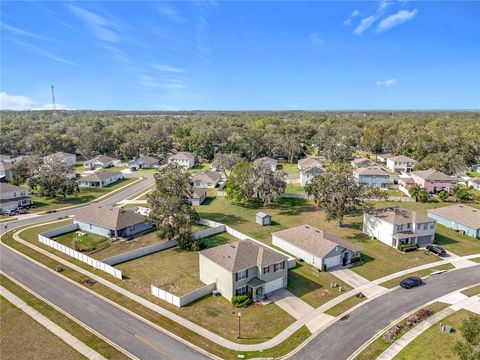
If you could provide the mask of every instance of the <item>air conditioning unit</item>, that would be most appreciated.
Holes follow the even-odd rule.
[[[212,293],[213,296],[221,296],[221,292],[217,290],[213,290]]]

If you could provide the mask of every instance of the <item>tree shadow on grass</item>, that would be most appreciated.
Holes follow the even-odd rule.
[[[439,245],[446,245],[455,244],[460,242],[448,236],[443,235],[436,233],[435,236],[435,243]]]
[[[299,272],[299,271],[304,265],[299,264],[294,268],[298,271],[289,271],[288,276],[288,285],[287,289],[291,292],[298,297],[301,297],[308,294],[320,289],[325,288],[322,285],[310,279]]]
[[[216,213],[200,213],[200,217],[203,218],[209,219],[217,222],[229,225],[237,225],[243,223],[247,222],[246,221],[245,219],[239,216],[230,214]]]

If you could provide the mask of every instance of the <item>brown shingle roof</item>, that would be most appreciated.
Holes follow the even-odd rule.
[[[381,169],[377,168],[356,168],[358,169],[354,169],[354,172],[360,175],[366,175],[385,176],[389,176],[389,174],[385,171]]]
[[[205,196],[206,194],[206,190],[201,188],[196,187],[192,187],[191,191],[190,189],[190,194],[191,198],[195,199],[199,199]]]
[[[308,158],[301,159],[298,161],[298,165],[301,169],[310,167],[315,165],[316,166],[320,166],[321,168],[321,164],[320,161],[310,157],[306,157]]]
[[[421,170],[412,172],[412,175],[414,175],[426,180],[440,181],[444,180],[455,181],[457,180],[453,177],[449,176],[442,172],[434,169],[429,169],[425,170]]]
[[[353,251],[360,251],[359,247],[352,243],[339,237],[333,235],[321,230],[308,225],[301,225],[296,227],[272,233],[272,235],[290,243],[299,248],[319,257],[323,257],[332,251],[338,245]]]
[[[15,191],[26,190],[18,186],[6,183],[0,183],[0,193],[2,194],[11,192]]]
[[[480,210],[461,204],[456,205],[444,207],[433,209],[428,210],[428,212],[437,215],[444,217],[448,219],[467,226],[476,229],[480,229]]]
[[[191,177],[191,181],[199,181],[197,180],[204,181],[210,181],[214,182],[219,180],[221,176],[221,174],[215,171],[206,170],[193,174]]]
[[[250,240],[243,240],[218,246],[198,252],[230,272],[236,272],[256,266],[260,268],[287,260],[287,256],[259,244]]]
[[[409,223],[418,223],[431,222],[435,221],[426,216],[415,211],[410,211],[404,208],[396,207],[392,208],[383,208],[374,211],[370,214],[384,221],[391,223],[395,225],[401,225]]]
[[[370,159],[364,157],[362,158],[357,158],[351,161],[352,165],[359,167],[366,167],[375,166],[379,166],[378,164]]]
[[[79,181],[103,181],[111,178],[115,176],[122,175],[122,174],[123,173],[119,172],[104,170],[99,170],[95,172],[86,176],[81,177]]]
[[[387,159],[396,162],[415,162],[417,161],[409,157],[402,155],[398,155],[400,156],[392,156]]]
[[[104,205],[92,204],[82,209],[83,210],[73,217],[75,220],[98,226],[112,230],[119,230],[129,226],[135,225],[146,221],[146,217],[131,211]]]
[[[190,159],[195,157],[195,155],[193,153],[189,152],[177,152],[177,153],[169,157],[169,159]]]

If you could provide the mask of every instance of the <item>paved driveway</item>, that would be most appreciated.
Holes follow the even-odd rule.
[[[312,306],[307,303],[294,295],[285,289],[279,289],[269,294],[268,297],[271,300],[277,305],[296,319],[298,319],[304,316],[314,310]]]
[[[381,286],[375,284],[371,284],[369,281],[348,268],[340,268],[335,270],[330,271],[332,274],[354,288],[362,287],[362,293],[368,298],[370,298],[387,291],[387,289]]]

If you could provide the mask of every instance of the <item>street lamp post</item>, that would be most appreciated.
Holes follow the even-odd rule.
[[[241,312],[238,312],[238,330],[237,339],[240,339],[241,337]]]

